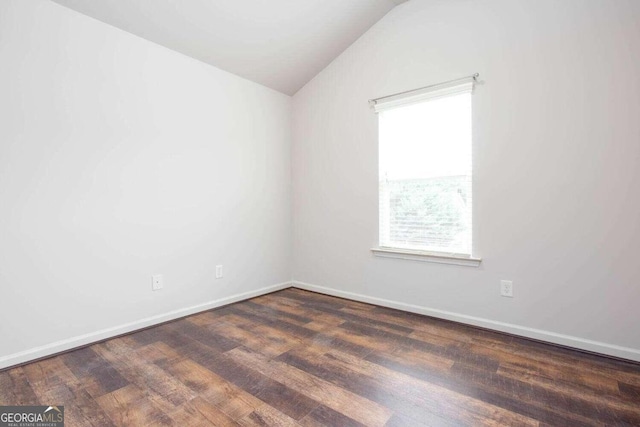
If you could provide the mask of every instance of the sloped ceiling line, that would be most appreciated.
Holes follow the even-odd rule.
[[[51,0],[59,4],[118,28],[288,95],[293,95],[395,6],[407,0],[153,0]]]

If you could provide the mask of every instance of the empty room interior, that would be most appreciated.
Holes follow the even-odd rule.
[[[640,0],[0,0],[0,426],[513,426],[640,426]]]

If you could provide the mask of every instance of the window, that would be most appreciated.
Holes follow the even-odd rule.
[[[375,102],[375,109],[379,114],[379,187],[380,247],[430,253],[450,257],[470,258],[472,253],[472,93],[475,76],[463,82],[435,86],[424,90],[384,98]]]

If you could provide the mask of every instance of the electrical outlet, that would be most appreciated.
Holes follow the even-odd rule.
[[[513,297],[513,285],[512,281],[506,280],[501,280],[500,285],[501,296],[508,297]]]
[[[218,265],[216,266],[215,275],[216,279],[219,279],[223,277],[223,267],[222,265]]]
[[[163,288],[163,276],[161,275],[153,275],[152,278],[152,290],[155,291],[159,290]]]

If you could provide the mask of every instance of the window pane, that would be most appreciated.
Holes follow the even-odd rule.
[[[380,112],[380,246],[438,251],[452,253],[471,254],[471,194],[471,93],[464,93]]]

